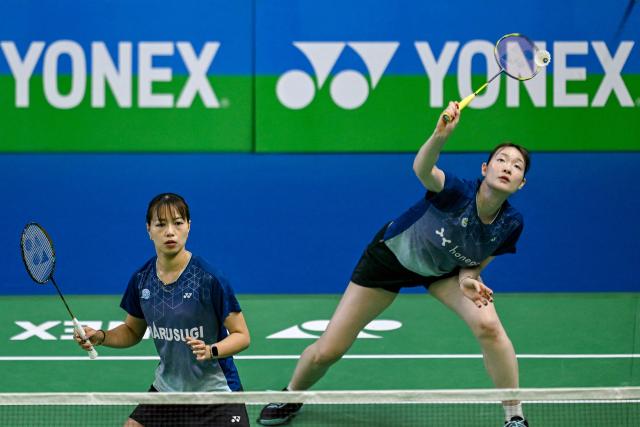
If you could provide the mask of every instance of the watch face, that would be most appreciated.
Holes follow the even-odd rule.
[[[210,345],[212,357],[217,357],[218,355],[218,350],[216,346],[214,345]]]

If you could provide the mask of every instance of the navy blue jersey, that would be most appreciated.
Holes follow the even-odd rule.
[[[229,313],[242,311],[231,287],[223,277],[199,257],[192,255],[191,260],[176,282],[166,285],[159,280],[156,270],[156,256],[149,260],[131,278],[121,302],[121,307],[132,316],[146,320],[160,358],[153,385],[157,390],[165,392],[212,391],[238,391],[243,389],[232,357],[202,361],[198,361],[185,341],[187,335],[204,341],[208,344],[218,342],[229,334],[223,324]]]
[[[395,255],[404,267],[414,272],[427,277],[438,276],[454,271],[458,267],[473,267],[479,265],[486,258],[516,251],[515,245],[523,229],[523,219],[521,214],[505,200],[497,217],[491,224],[483,224],[477,215],[476,196],[481,181],[462,180],[450,174],[446,174],[444,188],[438,193],[428,191],[425,197],[389,225],[384,236],[385,243]]]

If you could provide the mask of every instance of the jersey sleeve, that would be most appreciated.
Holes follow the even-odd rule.
[[[522,233],[523,229],[523,223],[521,220],[518,226],[498,248],[494,251],[493,256],[496,256],[509,253],[516,253],[516,244],[520,237]]]
[[[231,286],[226,278],[217,274],[216,276],[213,276],[213,289],[212,300],[216,314],[219,319],[222,325],[231,312],[240,312],[242,311],[239,303]]]
[[[471,182],[463,180],[452,174],[443,171],[445,174],[445,180],[443,189],[437,193],[431,191],[427,191],[426,198],[428,200],[439,209],[444,210],[454,209],[462,202],[466,202],[469,196],[469,194],[474,192],[473,185]]]
[[[121,301],[120,306],[122,308],[129,314],[137,318],[144,319],[144,315],[140,303],[140,297],[138,288],[138,284],[140,275],[139,273],[135,273],[130,279],[124,294]]]

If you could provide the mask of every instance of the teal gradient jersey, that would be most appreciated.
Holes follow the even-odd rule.
[[[200,257],[192,255],[191,260],[176,282],[164,285],[157,277],[155,257],[146,262],[142,268],[135,272],[130,280],[120,305],[129,315],[146,320],[160,359],[153,386],[162,392],[215,391],[239,391],[243,389],[232,357],[203,361],[198,361],[184,339],[188,336],[202,340],[209,344],[220,341],[228,335],[223,322],[230,313],[242,311],[233,290],[226,280]]]
[[[438,193],[428,191],[422,199],[390,224],[385,233],[384,238],[386,244],[405,268],[427,277],[438,276],[454,271],[458,267],[474,267],[490,256],[495,256],[516,251],[515,245],[523,229],[523,217],[507,200],[503,205],[496,219],[490,224],[483,224],[477,215],[476,194],[481,181],[462,180],[446,172],[444,188]]]

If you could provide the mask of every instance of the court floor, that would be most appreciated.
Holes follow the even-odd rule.
[[[639,386],[640,332],[638,328],[640,294],[633,293],[579,294],[504,294],[495,296],[497,308],[516,349],[519,359],[522,387],[558,387]],[[485,372],[477,343],[461,320],[428,295],[408,294],[399,296],[392,306],[364,331],[343,360],[336,364],[314,389],[320,390],[483,388],[492,387]],[[71,340],[71,329],[64,307],[56,296],[0,296],[0,378],[0,392],[115,391],[129,392],[146,390],[153,378],[154,369],[158,362],[151,339],[146,339],[137,346],[127,349],[100,348],[100,359],[91,362]],[[252,335],[251,347],[235,358],[245,390],[279,390],[286,384],[301,351],[321,333],[338,301],[340,295],[239,295],[240,301]],[[71,296],[67,297],[79,319],[96,327],[106,328],[125,317],[119,306],[119,296]]]
[[[522,388],[640,386],[638,364],[640,339],[639,322],[640,293],[557,294],[496,294],[496,306],[518,353]],[[392,306],[366,328],[345,357],[316,385],[315,390],[366,390],[491,388],[476,342],[461,320],[427,294],[408,294],[399,296]],[[0,296],[0,392],[141,392],[148,388],[158,361],[152,341],[148,339],[129,349],[99,348],[100,357],[92,362],[71,340],[71,325],[57,296]],[[339,299],[340,295],[239,295],[240,301],[252,335],[252,346],[235,358],[246,391],[279,390],[286,385],[301,351],[321,334]],[[305,411],[291,425],[300,427],[375,426],[458,426],[501,425],[502,411],[499,404],[479,405],[354,405],[305,406]],[[527,403],[526,413],[533,426],[634,426],[640,424],[640,404],[591,405],[585,410],[578,407]],[[96,426],[121,425],[131,411],[129,407],[106,406],[83,408],[88,415],[82,415],[78,406],[64,411],[59,408],[0,407],[0,418],[14,426],[86,425],[87,419],[95,420]],[[80,320],[96,328],[110,328],[125,317],[119,306],[120,296],[69,296],[68,300]],[[247,408],[254,426],[261,405],[252,405]]]

